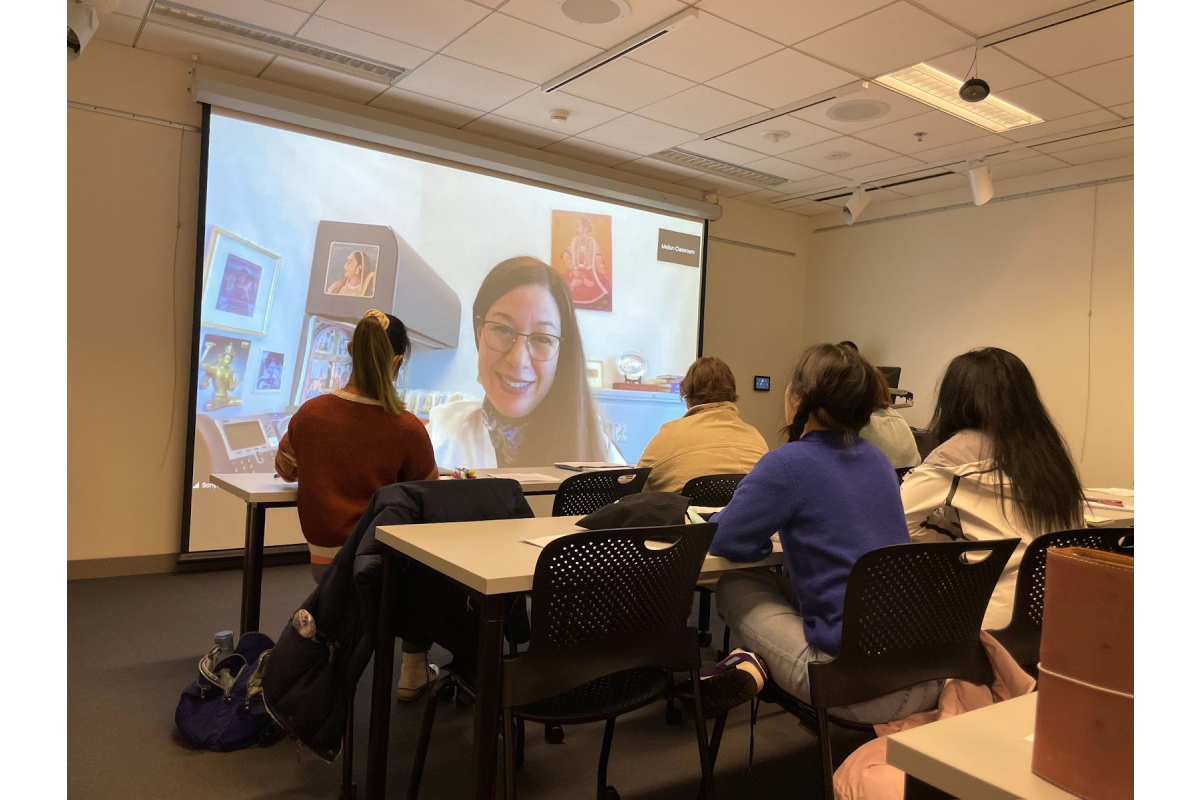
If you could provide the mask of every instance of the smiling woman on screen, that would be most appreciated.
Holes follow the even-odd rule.
[[[484,278],[473,305],[473,332],[478,354],[478,378],[486,399],[458,401],[435,407],[430,413],[430,432],[439,465],[479,468],[546,465],[559,461],[622,461],[621,454],[601,430],[600,415],[588,386],[582,341],[568,290],[558,272],[533,257],[516,257],[500,263]]]

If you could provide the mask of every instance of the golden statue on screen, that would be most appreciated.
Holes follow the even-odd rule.
[[[200,369],[205,373],[200,383],[201,390],[213,386],[213,395],[203,408],[208,411],[213,411],[230,406],[242,406],[242,398],[230,396],[230,392],[236,390],[239,385],[238,377],[232,365],[234,358],[232,345],[226,345],[223,353],[212,363],[207,363],[207,358],[215,343],[207,341],[200,363]]]

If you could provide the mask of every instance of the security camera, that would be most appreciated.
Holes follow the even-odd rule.
[[[67,0],[67,31],[68,61],[74,61],[92,38],[100,25],[99,14],[115,12],[121,0],[93,0],[87,3],[80,0]]]
[[[845,202],[843,206],[843,217],[846,224],[851,226],[857,219],[870,201],[862,187],[856,187],[849,198]]]

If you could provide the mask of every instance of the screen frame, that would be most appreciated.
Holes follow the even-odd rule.
[[[191,520],[193,487],[198,476],[193,474],[196,440],[196,421],[198,394],[195,388],[199,375],[199,345],[202,323],[201,317],[207,220],[206,215],[212,104],[201,101],[200,152],[196,238],[196,254],[192,317],[192,329],[184,472],[181,507],[179,564],[186,567],[217,568],[240,566],[245,548],[191,551]],[[221,115],[337,141],[469,172],[486,174],[501,179],[653,213],[702,223],[702,245],[697,320],[696,359],[703,355],[710,220],[666,211],[537,181],[522,180],[510,175],[444,159],[431,157],[344,136],[333,137],[317,129],[308,131],[301,125],[289,124],[230,109]],[[307,545],[302,544],[264,545],[264,557],[270,559],[269,563],[300,563],[308,560]],[[209,476],[200,476],[206,483]]]

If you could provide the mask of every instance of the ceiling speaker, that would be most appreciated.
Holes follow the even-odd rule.
[[[973,78],[963,83],[959,90],[958,94],[963,101],[970,103],[974,103],[979,102],[987,98],[990,94],[990,87],[987,82],[979,78]]]

